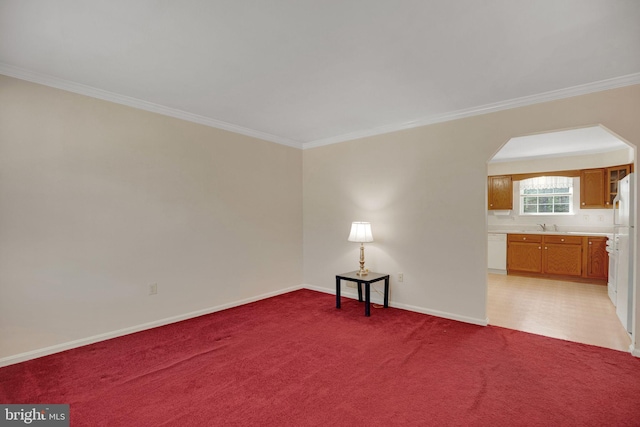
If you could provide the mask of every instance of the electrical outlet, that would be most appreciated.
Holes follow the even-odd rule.
[[[398,282],[403,282],[403,273],[398,273]]]
[[[588,222],[589,220],[589,215],[583,215],[583,220]]]
[[[154,283],[149,285],[149,295],[156,295],[157,293],[157,283]]]

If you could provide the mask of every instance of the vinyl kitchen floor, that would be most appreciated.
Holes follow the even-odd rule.
[[[488,312],[489,324],[536,334],[628,352],[631,341],[617,317],[614,306],[608,297],[606,286],[544,279],[494,274],[489,273],[488,278]]]

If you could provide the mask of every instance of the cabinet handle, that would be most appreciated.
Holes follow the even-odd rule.
[[[564,242],[565,240],[566,239],[562,238],[561,241]]]
[[[592,245],[592,242],[591,241],[587,244]]]
[[[585,202],[582,202],[583,207],[585,204]]]
[[[537,248],[540,249],[541,249],[541,247]]]
[[[494,204],[490,204],[491,208],[493,205]]]
[[[523,237],[523,240],[526,240],[526,237]]]
[[[549,247],[545,247],[545,250],[549,249],[547,248]]]

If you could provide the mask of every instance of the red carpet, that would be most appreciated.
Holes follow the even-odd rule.
[[[70,403],[72,426],[285,426],[325,425],[472,426],[636,426],[640,425],[640,360],[625,353],[493,327],[481,327],[395,309],[373,309],[370,319],[363,316],[362,304],[344,298],[342,310],[335,310],[335,296],[302,290],[225,311],[72,350],[0,369],[0,403]]]

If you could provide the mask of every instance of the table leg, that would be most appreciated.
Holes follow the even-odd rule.
[[[358,301],[361,302],[363,301],[362,296],[362,286],[361,282],[357,282],[358,297]]]
[[[340,278],[336,278],[336,308],[340,309],[341,308],[341,304],[340,287],[341,287],[340,282]]]
[[[370,283],[365,283],[365,316],[370,316]]]
[[[387,308],[388,306],[389,288],[389,277],[385,278],[384,297],[384,307]]]

